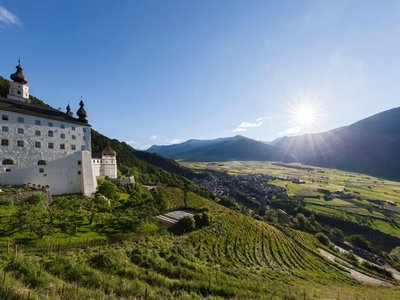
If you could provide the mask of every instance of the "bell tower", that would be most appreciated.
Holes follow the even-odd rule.
[[[28,103],[30,103],[29,92],[28,80],[23,74],[23,68],[21,67],[20,60],[18,60],[18,64],[16,67],[17,71],[9,76],[12,81],[10,83],[9,93],[7,97],[8,99]]]

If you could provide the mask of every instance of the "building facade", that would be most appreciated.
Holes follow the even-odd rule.
[[[51,194],[57,195],[61,194],[82,193],[86,195],[91,195],[95,192],[97,187],[96,176],[107,176],[116,178],[116,156],[106,155],[99,172],[96,164],[92,161],[91,142],[91,127],[88,123],[83,101],[79,102],[80,107],[77,112],[77,117],[73,116],[69,104],[65,112],[42,106],[32,104],[29,97],[28,79],[24,77],[22,67],[18,64],[16,73],[11,75],[10,90],[7,98],[0,98],[0,185],[8,184],[13,185],[29,184],[48,188]]]
[[[105,177],[116,179],[114,178],[117,178],[117,169],[116,152],[109,146],[108,146],[99,154],[97,154],[93,153],[92,157],[92,161],[93,171],[96,177],[106,178]]]

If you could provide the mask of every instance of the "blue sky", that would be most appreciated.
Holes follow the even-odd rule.
[[[65,107],[69,100],[75,111],[82,95],[93,128],[110,137],[129,142],[134,148],[145,148],[152,144],[167,144],[192,138],[207,139],[240,134],[260,140],[272,140],[283,135],[324,131],[351,123],[378,112],[400,105],[400,1],[291,1],[221,0],[173,1],[94,1],[8,0],[0,2],[0,58],[0,75],[7,77],[12,73],[19,56],[29,81],[31,93],[55,107]],[[311,107],[316,119],[308,124],[300,124],[295,115],[300,106]]]

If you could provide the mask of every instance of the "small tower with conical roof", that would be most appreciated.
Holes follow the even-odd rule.
[[[28,79],[24,76],[23,72],[23,68],[21,66],[20,61],[19,59],[17,67],[16,65],[16,67],[17,71],[9,76],[12,81],[10,83],[9,93],[7,97],[8,99],[22,102],[29,103],[31,102],[29,98],[29,86],[27,85],[28,81]]]

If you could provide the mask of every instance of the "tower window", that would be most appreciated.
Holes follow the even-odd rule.
[[[63,124],[61,124],[60,127],[61,129],[65,129],[65,125]]]
[[[8,127],[6,126],[2,126],[2,131],[4,132],[8,132]]]
[[[17,146],[20,147],[24,147],[24,141],[20,140],[17,141]]]
[[[76,129],[76,128],[77,127],[73,126],[71,127],[74,132]]]
[[[53,123],[51,122],[49,122],[48,125],[49,127],[53,127]]]
[[[8,146],[9,144],[9,140],[7,139],[2,139],[1,141],[1,145],[4,146]]]
[[[10,120],[9,119],[8,115],[2,115],[2,120],[6,121]]]
[[[35,148],[41,148],[41,142],[37,141],[35,143]]]
[[[65,149],[65,144],[60,144],[60,149],[63,150]]]
[[[9,159],[4,159],[2,162],[3,165],[13,165],[14,164],[13,160]]]
[[[18,128],[17,131],[19,134],[24,134],[24,129],[22,128]]]
[[[39,120],[35,120],[35,125],[41,125],[41,121]]]
[[[49,130],[48,132],[48,136],[51,137],[53,137],[53,131]]]
[[[22,117],[18,117],[18,123],[24,123],[24,118]]]
[[[46,165],[46,161],[44,160],[39,160],[38,163],[38,165]]]
[[[50,143],[52,142],[48,143],[48,148],[50,149],[54,149],[54,143]]]
[[[41,131],[37,130],[35,132],[35,136],[41,136]]]
[[[87,131],[87,129],[85,128],[83,128],[83,132],[86,133]]]

